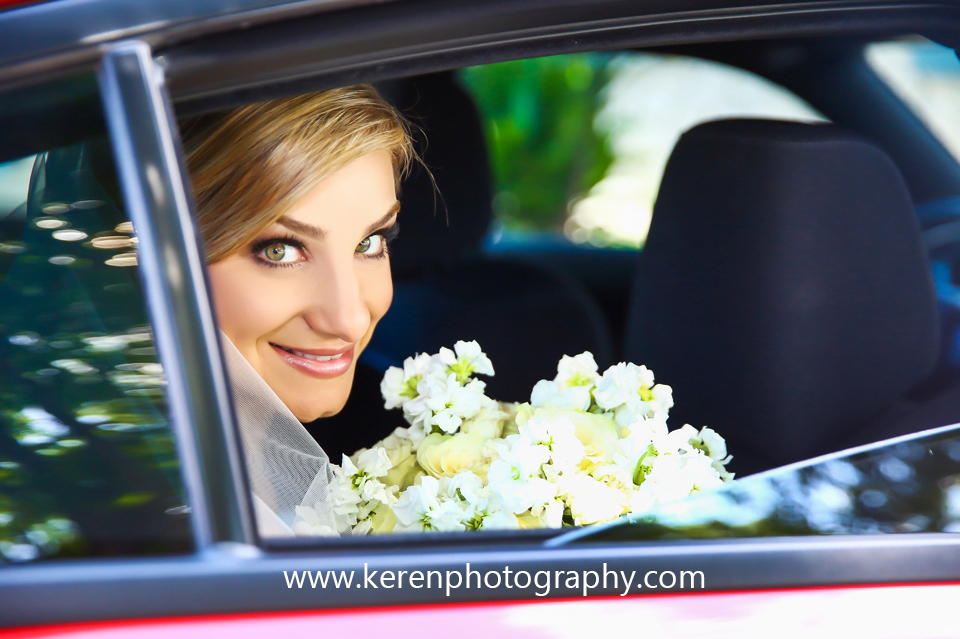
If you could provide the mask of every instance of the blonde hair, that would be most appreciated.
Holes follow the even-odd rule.
[[[416,157],[407,122],[368,85],[356,85],[342,88],[253,104],[226,112],[192,118],[181,123],[187,166],[193,185],[200,231],[205,241],[208,263],[216,262],[234,253],[279,219],[290,207],[325,178],[361,156],[371,152],[385,150],[392,156],[397,186]]]

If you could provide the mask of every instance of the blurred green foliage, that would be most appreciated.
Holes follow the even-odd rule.
[[[93,176],[91,150],[103,152],[101,166],[112,166],[104,139],[40,154],[33,172],[27,205],[0,221],[0,560],[25,561],[43,557],[139,554],[188,551],[191,546],[188,518],[182,514],[185,501],[172,434],[166,414],[163,373],[158,362],[137,275],[133,228],[113,202],[118,197],[104,189],[114,176]]]
[[[461,72],[461,80],[476,102],[482,115],[494,170],[495,188],[494,212],[507,230],[561,230],[569,202],[583,195],[603,177],[612,160],[608,139],[593,126],[603,90],[609,80],[608,57],[596,54],[575,54],[513,61],[468,68]]]

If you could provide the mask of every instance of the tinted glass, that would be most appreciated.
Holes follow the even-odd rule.
[[[600,530],[575,534],[581,541],[639,540],[656,539],[932,532],[960,532],[960,438],[953,427],[934,434],[897,441],[886,445],[746,478],[714,492],[699,494],[639,516],[630,517]]]
[[[166,414],[163,372],[158,361],[137,274],[136,234],[122,207],[93,77],[82,77],[5,96],[2,131],[10,142],[0,150],[0,245],[0,557],[11,562],[47,557],[132,554],[187,551],[190,547],[188,520],[176,454]]]
[[[306,426],[335,462],[382,439],[386,457],[344,461],[343,483],[372,494],[380,489],[371,476],[410,497],[394,509],[389,496],[357,498],[353,533],[482,530],[496,505],[481,513],[468,510],[488,496],[467,497],[451,480],[457,475],[493,484],[508,513],[495,527],[584,525],[651,508],[717,486],[728,449],[704,425],[729,438],[730,470],[741,476],[867,442],[957,422],[956,378],[935,375],[939,331],[929,269],[904,179],[881,148],[840,125],[796,122],[819,119],[817,113],[783,88],[713,63],[631,54],[617,71],[625,84],[617,103],[609,77],[603,91],[593,85],[602,56],[522,61],[496,76],[494,67],[422,76],[394,86],[401,108],[410,94],[430,144],[423,156],[436,180],[409,178],[402,191],[404,234],[392,256],[394,300],[360,361],[353,393],[344,411]],[[598,159],[593,173],[576,164],[600,157],[577,144],[595,145],[595,104],[606,99],[608,117],[639,108],[635,121],[604,125],[624,153],[622,177],[644,177],[659,196],[651,233],[638,260],[634,251],[583,250],[579,262],[531,242],[523,261],[503,250],[484,251],[480,244],[491,210],[507,191],[530,194],[537,179],[562,211],[570,191],[613,170]],[[824,525],[817,514],[793,527],[770,522],[785,507],[769,499],[756,508],[735,487],[724,490],[721,505],[695,495],[690,518],[715,516],[736,533],[793,534],[947,529],[931,516],[908,523],[896,498],[939,504],[943,499],[909,478],[950,476],[949,451],[897,447],[891,461],[860,473],[844,499],[818,476],[842,472],[843,464],[782,475],[773,492],[810,497],[791,511],[845,509],[847,524]],[[475,411],[441,423],[426,413],[454,408],[452,370],[419,370],[415,361],[381,385],[385,371],[417,353],[435,353],[461,339],[477,339],[497,370],[484,388],[489,398],[547,407],[537,417],[574,422],[568,456],[545,471],[542,449],[568,435],[519,434],[531,417],[531,406],[499,406],[504,418]],[[669,402],[672,437],[652,450],[632,433],[631,411],[662,412]],[[598,383],[590,370],[558,372],[557,361],[589,350],[607,377]],[[676,406],[662,388],[611,368],[622,359],[654,369],[657,382],[673,386]],[[634,220],[651,206],[647,196],[633,190],[628,196]],[[561,178],[536,176],[554,148]],[[594,92],[570,99],[569,117],[552,117],[563,93]],[[805,67],[806,80],[829,87],[831,73]],[[436,214],[434,186],[443,194],[450,224]],[[893,515],[864,516],[858,508],[896,507]],[[532,389],[557,377],[556,397]],[[548,267],[569,263],[570,278],[555,277]],[[743,107],[744,96],[762,95],[763,108]],[[593,459],[578,460],[579,451],[598,441]],[[542,83],[521,80],[542,65]],[[706,86],[716,89],[712,100],[694,100]],[[508,439],[514,450],[477,439]],[[705,450],[719,476],[707,478]],[[567,124],[592,135],[567,137]],[[413,430],[389,436],[405,419]],[[555,488],[543,484],[562,475],[566,483]],[[710,84],[713,72],[733,83]],[[523,500],[535,491],[544,507]],[[902,470],[930,460],[931,469]],[[385,404],[404,409],[383,416]],[[737,121],[697,123],[746,115]],[[642,152],[656,140],[657,155]]]

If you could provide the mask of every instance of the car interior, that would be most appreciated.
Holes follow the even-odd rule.
[[[665,47],[649,51],[719,62],[756,74],[793,92],[830,120],[832,125],[741,119],[704,123],[683,134],[667,163],[646,244],[640,251],[604,249],[564,242],[496,245],[484,241],[493,223],[490,155],[477,105],[450,70],[382,83],[378,88],[424,132],[426,167],[403,184],[402,233],[393,250],[395,300],[362,361],[354,394],[342,414],[307,425],[333,459],[386,436],[401,420],[380,410],[378,382],[384,370],[416,352],[431,352],[458,339],[477,339],[500,367],[489,385],[491,396],[521,402],[537,379],[552,378],[559,356],[591,350],[602,368],[621,360],[645,364],[675,390],[671,425],[709,425],[723,434],[735,459],[730,468],[742,476],[853,446],[957,422],[960,417],[956,259],[960,166],[934,135],[877,76],[864,60],[865,39],[763,41]]]

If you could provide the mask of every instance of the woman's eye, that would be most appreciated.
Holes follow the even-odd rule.
[[[382,252],[384,240],[382,236],[378,234],[369,236],[357,245],[356,252],[364,255],[375,256]]]
[[[294,246],[290,244],[281,242],[274,242],[263,249],[262,254],[267,261],[275,263],[292,263],[298,261],[300,254],[299,250]]]

